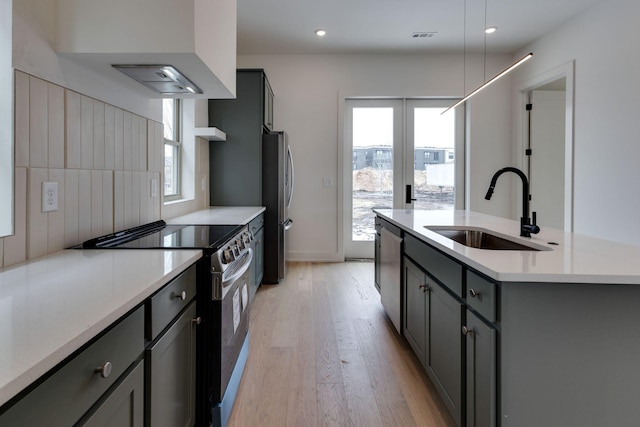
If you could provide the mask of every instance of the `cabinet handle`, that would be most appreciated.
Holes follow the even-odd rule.
[[[482,293],[478,292],[472,288],[469,291],[469,295],[470,293],[471,297],[475,298],[481,295],[481,294]]]
[[[103,364],[103,365],[98,367],[95,369],[95,373],[99,373],[102,378],[106,378],[111,374],[112,368],[112,364],[108,361]]]
[[[421,285],[419,285],[419,290],[420,288],[423,292],[424,293],[428,292],[430,290],[428,286],[429,285],[423,284]]]
[[[472,327],[470,330],[467,326],[462,326],[462,334],[466,336],[466,335],[470,334],[470,335],[475,333],[475,332]]]
[[[182,301],[185,301],[187,296],[187,295],[186,291],[183,291],[179,294],[174,295],[174,298],[179,299]]]
[[[195,325],[200,325],[202,321],[201,317],[197,317],[191,320]]]

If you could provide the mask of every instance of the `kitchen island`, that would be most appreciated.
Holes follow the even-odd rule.
[[[632,330],[640,321],[640,285],[640,248],[545,228],[531,238],[519,238],[519,222],[466,211],[374,210],[382,227],[399,228],[403,239],[401,269],[397,287],[391,291],[400,293],[403,334],[423,365],[458,424],[462,426],[635,426],[640,418],[637,402],[640,397],[640,369],[636,366],[640,352],[640,338]],[[454,241],[437,232],[438,228],[484,229],[512,241],[534,246],[536,250],[493,250],[472,248]]]

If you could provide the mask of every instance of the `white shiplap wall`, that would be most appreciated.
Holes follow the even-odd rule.
[[[16,70],[15,86],[15,235],[2,239],[2,266],[6,266],[62,249],[81,242],[89,238],[159,219],[161,214],[161,197],[151,197],[150,186],[152,179],[157,179],[161,189],[162,147],[162,124]],[[41,185],[48,181],[59,182],[59,210],[43,214],[41,210]]]

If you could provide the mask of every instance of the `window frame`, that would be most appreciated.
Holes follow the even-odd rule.
[[[163,160],[166,162],[166,151],[169,146],[174,152],[174,157],[173,168],[174,172],[172,176],[174,182],[175,192],[167,194],[167,181],[168,177],[166,171],[166,163],[164,164],[163,179],[163,196],[165,201],[171,201],[180,200],[182,196],[182,151],[183,147],[182,142],[182,100],[177,98],[166,98],[162,101],[170,100],[174,102],[173,117],[173,131],[174,139],[169,139],[165,137],[165,133],[163,133],[164,144],[163,145]],[[164,111],[164,104],[163,107],[163,130],[166,126]]]

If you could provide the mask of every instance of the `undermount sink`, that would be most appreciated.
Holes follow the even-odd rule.
[[[550,248],[540,245],[532,243],[522,243],[502,237],[488,230],[479,228],[463,227],[424,226],[425,228],[463,245],[473,248],[491,250],[539,251],[551,250]]]

